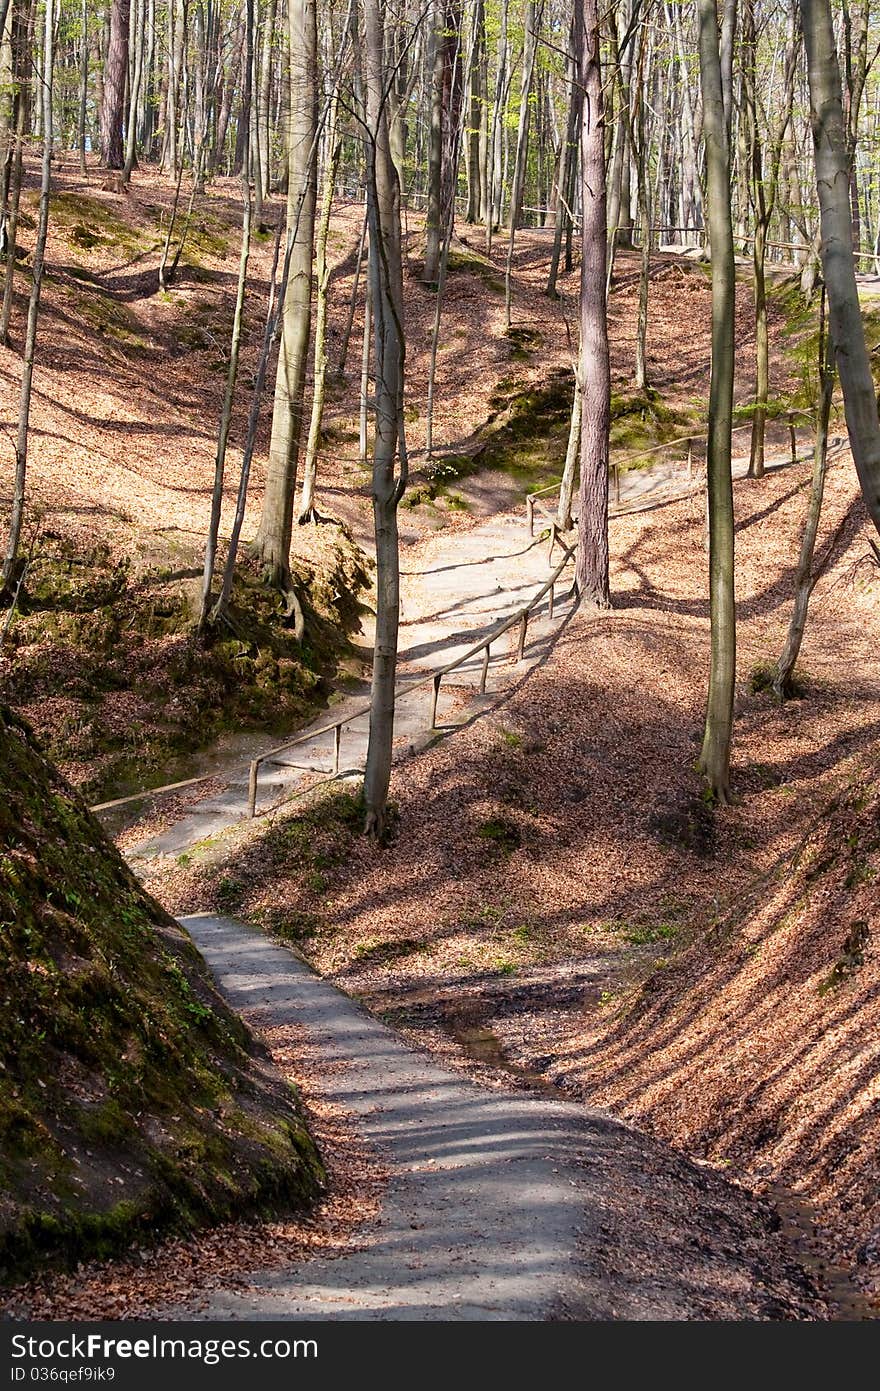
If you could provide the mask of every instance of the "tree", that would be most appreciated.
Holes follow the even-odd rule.
[[[104,73],[100,121],[100,142],[102,162],[109,170],[122,170],[125,165],[125,153],[123,125],[129,61],[129,33],[131,0],[112,0],[110,19],[110,34]]]
[[[287,128],[289,177],[287,211],[288,235],[293,237],[290,268],[282,315],[282,335],[277,367],[270,446],[262,513],[253,549],[263,565],[267,582],[281,588],[293,600],[289,566],[298,457],[303,423],[303,403],[311,324],[312,270],[316,192],[317,107],[317,33],[315,0],[288,0],[290,53],[289,70],[290,109]]]
[[[755,345],[756,379],[755,404],[750,453],[749,476],[759,478],[764,474],[765,429],[769,391],[769,367],[770,359],[765,266],[770,225],[776,202],[783,146],[792,111],[799,38],[796,32],[792,33],[785,64],[784,89],[777,121],[771,131],[766,153],[762,147],[758,59],[758,37],[755,19],[754,0],[743,0],[742,82],[744,103],[743,118],[748,167],[746,181],[754,222],[753,257],[753,278],[755,309]]]
[[[813,467],[810,496],[795,577],[793,609],[786,640],[773,674],[772,688],[781,701],[791,694],[793,672],[799,655],[806,624],[809,601],[818,576],[813,570],[813,560],[822,506],[827,465],[828,435],[835,376],[833,347],[825,329],[825,290],[823,286],[820,316],[819,352],[820,394],[817,410]]]
[[[829,330],[834,346],[837,369],[842,389],[850,444],[864,499],[875,526],[880,532],[880,428],[871,367],[866,345],[855,274],[850,195],[851,181],[839,70],[829,0],[800,0],[803,34],[807,58],[815,168],[821,224],[821,257],[829,309]]]
[[[609,607],[608,490],[610,409],[610,373],[606,300],[607,238],[603,94],[600,57],[600,38],[597,0],[576,0],[576,40],[583,99],[581,132],[582,214],[582,249],[580,302],[580,389],[582,401],[578,550],[576,570],[580,598],[598,607]]]
[[[439,277],[441,246],[447,228],[454,220],[454,204],[463,93],[460,56],[461,38],[461,7],[455,0],[438,0],[434,13],[432,92],[429,148],[428,201],[426,215],[426,251],[423,278],[428,284],[437,284]]]
[[[365,143],[369,244],[369,272],[372,292],[375,356],[375,433],[373,459],[373,503],[376,551],[376,620],[369,735],[364,786],[367,833],[380,840],[387,829],[387,804],[392,760],[399,611],[399,555],[397,509],[406,484],[407,466],[403,424],[403,402],[405,351],[399,181],[392,156],[385,97],[384,38],[381,0],[364,0],[367,113]]]
[[[12,505],[6,550],[0,574],[0,595],[8,595],[17,565],[24,517],[30,414],[40,303],[49,220],[53,137],[54,17],[53,0],[45,0],[45,18],[42,71],[40,85],[42,105],[43,145],[39,207],[22,363]]]
[[[706,147],[712,282],[712,347],[707,450],[711,648],[707,706],[703,742],[699,762],[712,795],[721,802],[730,801],[730,765],[736,661],[736,622],[734,580],[734,522],[731,465],[731,445],[734,369],[735,272],[730,191],[730,154],[716,0],[698,0],[700,73],[703,98],[703,130]],[[727,6],[725,34],[733,23]]]
[[[508,333],[511,326],[511,278],[516,232],[521,217],[525,184],[529,140],[531,97],[539,34],[543,18],[544,0],[528,0],[526,12],[525,32],[519,118],[509,214],[509,231],[505,273],[505,323]]]

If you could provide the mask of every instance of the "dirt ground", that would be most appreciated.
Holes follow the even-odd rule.
[[[708,637],[702,507],[698,497],[616,520],[612,532],[614,609],[605,615],[579,614],[558,637],[551,660],[495,712],[396,770],[391,788],[401,816],[396,844],[378,856],[355,836],[341,842],[319,875],[273,841],[271,857],[255,842],[223,866],[249,916],[304,917],[312,925],[300,945],[318,969],[443,1057],[509,1082],[508,1063],[520,1067],[523,1086],[542,1079],[649,1120],[662,1134],[761,1185],[783,1180],[813,1202],[837,1257],[854,1263],[856,1247],[867,1253],[858,1270],[871,1285],[874,1207],[863,1207],[855,1233],[834,1149],[798,1147],[796,1164],[784,1143],[761,1148],[759,1108],[733,1144],[706,1141],[699,1117],[711,1117],[720,1076],[737,1076],[737,1055],[721,1019],[701,1047],[702,1101],[674,1107],[674,1087],[654,1088],[649,1060],[641,1090],[617,1081],[602,1050],[646,975],[660,982],[665,965],[686,943],[717,930],[784,865],[827,807],[862,769],[880,719],[880,686],[876,671],[878,577],[848,455],[831,465],[820,548],[837,541],[814,593],[797,698],[780,707],[760,686],[760,669],[777,655],[789,616],[793,562],[810,470],[803,465],[737,485],[739,648],[733,776],[736,805],[714,811],[703,799],[695,762],[701,735]],[[817,985],[804,994],[779,988],[761,1031],[762,1079],[787,1062]],[[223,889],[197,868],[165,867],[165,901],[177,912],[223,906]],[[811,971],[830,972],[841,953],[848,927],[838,908]],[[857,1169],[867,1187],[874,1168],[869,1131],[857,1140],[846,1184]],[[859,1112],[872,1106],[868,1065],[854,1100]],[[819,1061],[817,1080],[833,1092],[845,1083]],[[452,1003],[477,1000],[470,1022]],[[615,1055],[632,1071],[634,1057],[621,1046]],[[802,1077],[791,1062],[790,1096]],[[492,1033],[508,1051],[492,1056]],[[852,1018],[865,1027],[868,1018],[859,1006]],[[876,946],[864,954],[875,970]],[[163,872],[150,885],[161,893]]]
[[[866,1196],[854,1213],[847,1208],[846,1183],[868,1194],[876,1150],[876,1028],[863,1029],[875,987],[876,943],[861,943],[854,978],[865,998],[817,990],[846,952],[850,924],[838,901],[798,990],[777,989],[760,1034],[763,1071],[749,1085],[789,1076],[768,1141],[753,1093],[734,1145],[712,1134],[711,1113],[746,1105],[737,1080],[744,1052],[732,1050],[727,1026],[697,1040],[673,1003],[657,1019],[672,1035],[670,1058],[633,1075],[631,1016],[644,979],[663,982],[668,963],[771,889],[827,807],[861,777],[880,721],[877,584],[848,454],[831,465],[821,545],[841,530],[813,597],[798,697],[780,708],[759,688],[758,667],[777,656],[784,633],[809,470],[801,465],[737,487],[739,645],[733,806],[715,811],[704,802],[694,764],[701,734],[708,642],[702,500],[696,497],[618,520],[612,530],[614,608],[607,615],[578,614],[559,636],[550,662],[493,713],[397,770],[392,791],[401,816],[397,842],[378,857],[354,834],[319,867],[261,860],[258,846],[233,867],[254,917],[273,903],[309,921],[302,947],[323,973],[449,1060],[509,1086],[512,1062],[524,1087],[541,1082],[607,1104],[754,1186],[784,1183],[815,1206],[825,1248],[875,1291],[880,1270],[878,1214]],[[237,259],[233,186],[219,181],[196,211],[201,234],[168,297],[156,291],[157,245],[171,196],[166,183],[143,173],[125,198],[101,190],[96,170],[85,182],[68,166],[57,179],[73,200],[53,224],[34,399],[30,487],[47,525],[84,538],[98,533],[145,561],[197,557],[204,528]],[[486,419],[506,378],[520,391],[569,364],[576,273],[565,279],[559,303],[542,296],[547,234],[522,233],[516,263],[514,323],[537,333],[523,357],[504,336],[497,271],[467,259],[481,239],[463,228],[463,265],[450,276],[440,359],[436,435],[457,450]],[[650,361],[654,383],[670,405],[696,413],[707,394],[709,282],[703,269],[661,256],[652,279]],[[367,536],[368,483],[356,457],[356,325],[347,384],[331,397],[318,503]],[[804,1026],[829,1031],[841,1000],[851,1000],[852,1053],[842,1074],[832,1054],[818,1052],[819,1110],[836,1114],[839,1144],[824,1146],[821,1125],[797,1127],[791,1108],[802,1077],[794,1041]],[[418,469],[434,298],[418,281],[419,225],[410,217],[407,284],[409,437]],[[255,250],[232,460],[242,444],[272,248],[268,237]],[[615,389],[630,382],[636,304],[636,258],[623,254],[610,309]],[[176,912],[223,908],[223,880],[175,863],[151,885]],[[362,211],[352,204],[335,218],[331,357],[340,340]],[[25,277],[21,278],[12,350],[0,350],[0,403],[14,419]],[[424,507],[406,516],[410,543],[445,525],[451,544],[470,516]],[[737,314],[738,397],[745,400],[751,372],[749,295],[743,292]],[[782,352],[787,323],[773,310],[776,385],[795,385],[798,370]],[[265,417],[245,532],[252,535],[258,513],[267,425]],[[449,1021],[452,998],[476,999],[474,1017]],[[721,983],[726,1018],[736,1017],[742,998]],[[871,897],[872,850],[858,891]],[[700,1058],[696,1076],[681,1059]]]

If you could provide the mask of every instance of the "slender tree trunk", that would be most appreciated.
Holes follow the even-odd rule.
[[[584,0],[577,50],[584,100],[581,134],[581,163],[583,196],[580,313],[580,385],[582,401],[579,514],[579,529],[576,571],[580,600],[601,608],[609,607],[608,487],[610,410],[610,377],[606,301],[607,231],[603,94],[600,61],[600,36],[597,0]]]
[[[260,185],[262,196],[268,197],[270,189],[272,172],[271,163],[271,141],[270,96],[277,5],[276,0],[267,0],[263,23],[263,38],[259,77],[256,126],[259,133],[259,147],[261,163],[260,172]]]
[[[530,106],[539,31],[543,17],[543,0],[528,0],[526,15],[526,26],[520,109],[509,215],[509,234],[505,273],[505,328],[509,333],[511,322],[512,264],[515,247],[516,230],[521,216],[529,142]]]
[[[334,191],[341,153],[341,141],[337,134],[338,95],[334,93],[331,102],[327,133],[326,156],[321,214],[316,246],[316,273],[317,285],[315,319],[314,380],[311,415],[305,457],[298,518],[299,525],[318,520],[315,502],[318,450],[322,425],[328,364],[326,339],[329,285],[330,275],[327,250]]]
[[[508,55],[508,10],[509,0],[501,0],[500,25],[496,54],[496,79],[491,124],[488,134],[487,169],[487,216],[485,220],[485,249],[487,257],[491,252],[494,227],[500,220],[500,205],[503,191],[501,175],[501,135],[508,79],[507,73]]]
[[[397,509],[406,484],[407,469],[403,430],[403,403],[405,351],[399,185],[390,147],[384,91],[384,50],[381,0],[364,0],[366,51],[367,125],[365,140],[370,241],[370,271],[375,329],[375,434],[373,468],[373,498],[377,569],[377,605],[369,736],[364,785],[366,832],[379,840],[387,831],[387,803],[392,761],[399,610],[399,555]]]
[[[783,700],[790,695],[793,672],[799,655],[805,629],[809,602],[816,579],[813,574],[813,559],[821,514],[827,465],[828,433],[835,375],[833,347],[829,335],[827,345],[820,340],[819,358],[822,387],[817,416],[811,489],[795,580],[793,609],[786,641],[775,669],[772,686],[778,697]],[[821,324],[824,328],[825,291],[823,291]]]
[[[699,45],[703,106],[703,130],[706,147],[712,282],[712,351],[707,453],[711,651],[707,710],[700,764],[712,795],[722,803],[730,800],[730,765],[736,661],[736,622],[734,580],[734,523],[731,466],[731,444],[734,362],[735,274],[730,195],[730,157],[720,56],[716,0],[699,0]]]
[[[559,529],[564,532],[570,531],[573,525],[572,512],[572,501],[581,443],[582,415],[582,397],[576,371],[569,431],[566,455],[558,500],[556,522]]]
[[[648,156],[644,105],[646,49],[646,38],[643,30],[639,46],[635,119],[633,121],[633,141],[637,165],[637,187],[639,218],[641,229],[641,248],[634,380],[638,391],[647,392],[649,388],[647,360],[647,342],[650,280],[650,260],[653,236],[651,199],[648,175]]]
[[[128,122],[126,134],[123,182],[128,183],[137,161],[136,148],[138,125],[138,110],[140,99],[143,71],[145,15],[145,0],[129,0],[133,11],[136,5],[137,30],[135,37],[135,49],[134,66],[130,96]]]
[[[209,524],[206,546],[198,633],[202,633],[208,621],[221,515],[226,456],[237,378],[250,247],[253,202],[250,180],[250,169],[246,160],[242,180],[243,206],[241,251],[226,384],[220,418]],[[251,63],[254,29],[253,0],[246,0],[247,54],[245,88],[242,101],[242,119],[248,121],[252,118]]]
[[[88,0],[82,0],[80,15],[81,34],[80,39],[80,76],[77,139],[80,172],[84,175],[86,170],[87,105],[89,64],[89,30],[88,21],[89,17]]]
[[[356,255],[355,270],[349,304],[349,310],[340,348],[339,360],[335,373],[336,378],[340,381],[344,380],[349,344],[355,315],[360,277],[367,231],[367,215],[365,211]]]
[[[429,285],[436,284],[438,276],[441,233],[441,197],[445,45],[443,32],[444,22],[444,0],[434,0],[432,15],[431,51],[433,55],[429,123],[426,216],[426,246],[423,279]]]
[[[103,98],[100,115],[100,137],[102,161],[109,170],[122,170],[126,162],[123,140],[123,125],[129,54],[129,29],[131,0],[112,0],[110,23],[110,38],[104,77]]]
[[[43,148],[39,207],[32,270],[32,286],[29,302],[22,365],[12,504],[7,542],[0,578],[0,594],[9,596],[17,563],[24,518],[30,411],[41,291],[50,207],[53,130],[54,8],[53,0],[45,0],[45,23],[41,80]]]
[[[834,344],[837,368],[842,388],[850,444],[864,499],[875,527],[880,531],[880,425],[855,276],[850,197],[850,172],[843,115],[840,77],[829,0],[800,0],[804,40],[807,56],[816,177],[821,217],[821,255],[829,309],[829,332]]]
[[[289,277],[283,309],[283,330],[277,370],[270,446],[262,514],[253,549],[263,564],[268,582],[286,591],[289,587],[289,563],[298,455],[303,421],[303,401],[311,322],[312,267],[316,191],[317,100],[317,36],[315,0],[287,0],[290,35],[290,81],[288,228],[294,235]]]
[[[262,398],[272,344],[277,334],[291,262],[292,240],[289,233],[281,278],[276,290],[275,278],[277,272],[282,231],[279,225],[269,280],[269,294],[262,346],[257,368],[242,460],[235,510],[220,593],[208,620],[215,625],[226,615],[231,597],[239,543],[245,515],[250,472],[256,440]]]
[[[28,105],[27,94],[31,85],[31,43],[36,6],[31,3],[14,12],[13,21],[13,74],[15,78],[15,92],[13,100],[14,136],[11,165],[8,174],[8,185],[4,181],[4,228],[6,235],[6,264],[2,308],[0,312],[0,344],[8,346],[15,277],[17,242],[23,170],[23,147],[27,127]]]
[[[560,152],[558,171],[558,204],[546,293],[549,298],[557,298],[557,283],[563,240],[566,230],[570,229],[572,220],[570,176],[578,161],[578,145],[582,115],[582,93],[579,74],[575,59],[575,30],[582,22],[582,0],[574,0],[569,42],[570,87],[566,129]]]
[[[459,59],[461,27],[461,11],[458,0],[440,0],[435,11],[435,54],[433,68],[429,165],[428,201],[426,219],[426,253],[423,277],[426,283],[436,285],[438,281],[441,246],[446,226],[454,223],[455,189],[458,162],[452,151],[459,149],[462,96],[461,67]]]
[[[369,386],[372,336],[373,332],[372,305],[372,281],[368,270],[364,306],[363,329],[361,351],[359,408],[359,461],[363,467],[367,467],[369,444],[369,417],[370,397]]]
[[[769,333],[768,326],[765,265],[767,229],[762,219],[757,219],[755,226],[755,234],[753,244],[753,283],[755,307],[755,353],[756,375],[755,407],[753,416],[748,475],[759,480],[765,474],[765,435],[769,387]]]
[[[484,193],[482,186],[481,139],[484,109],[486,101],[486,82],[487,74],[484,0],[475,0],[473,13],[472,48],[470,63],[470,104],[468,134],[469,165],[467,223],[476,223],[479,219]]]

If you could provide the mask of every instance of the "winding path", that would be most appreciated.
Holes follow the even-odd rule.
[[[290,950],[229,919],[202,914],[183,920],[233,1008],[257,1012],[267,1026],[294,1023],[306,1030],[328,1064],[322,1094],[347,1110],[390,1172],[381,1219],[360,1250],[254,1276],[249,1291],[216,1293],[198,1318],[427,1320],[768,1319],[824,1316],[799,1270],[785,1250],[764,1207],[725,1181],[601,1113],[561,1101],[483,1087],[440,1067],[306,967]],[[162,1316],[192,1318],[191,1311],[169,1309]]]

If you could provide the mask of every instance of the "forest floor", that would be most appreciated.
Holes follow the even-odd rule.
[[[359,371],[364,276],[360,276],[345,378],[330,383],[319,465],[318,506],[325,524],[295,528],[293,565],[310,612],[309,641],[298,652],[244,569],[236,616],[247,641],[223,633],[206,650],[191,642],[235,292],[240,214],[236,181],[218,179],[197,202],[175,278],[163,293],[157,270],[174,191],[165,178],[145,168],[120,195],[93,166],[84,178],[69,160],[55,170],[31,422],[24,554],[32,558],[28,580],[0,653],[0,693],[29,719],[65,773],[92,803],[194,774],[204,745],[250,727],[287,732],[326,704],[334,677],[362,680],[369,651],[358,630],[360,574],[372,546],[369,478],[358,451]],[[503,236],[487,259],[478,229],[464,228],[456,240],[443,304],[434,423],[436,458],[424,460],[428,365],[437,295],[421,282],[422,221],[411,214],[406,227],[407,426],[413,476],[399,516],[403,544],[417,544],[438,530],[465,532],[474,520],[521,506],[523,490],[559,477],[566,441],[578,270],[561,275],[557,301],[544,294],[551,235],[535,229],[520,232],[513,264],[511,333],[504,332]],[[648,395],[631,387],[639,270],[635,253],[621,251],[611,301],[615,457],[644,464],[631,453],[703,428],[711,292],[705,268],[670,254],[657,254],[652,271]],[[279,200],[272,202],[253,245],[221,525],[221,560],[229,530],[260,342]],[[14,421],[37,194],[37,169],[28,165],[10,346],[0,350],[0,411]],[[331,225],[330,361],[337,369],[353,286],[362,205],[342,202]],[[801,401],[803,365],[789,358],[791,314],[784,298],[770,304],[777,406]],[[262,412],[242,537],[252,538],[260,515],[270,410]],[[743,296],[737,319],[739,399],[746,400],[751,369],[749,297]],[[0,516],[9,509],[11,485],[0,481]],[[776,446],[786,437],[782,421],[769,426]],[[665,451],[670,460],[685,456],[681,442]]]
[[[851,1085],[864,1009],[845,968],[840,993],[819,988],[846,952],[847,926],[836,918],[806,963],[803,991],[751,984],[770,1012],[756,1023],[763,1069],[747,1097],[734,1086],[741,1055],[727,1056],[723,1026],[697,1048],[680,1025],[681,1052],[701,1064],[685,1116],[674,1104],[682,1067],[665,1069],[650,1033],[641,1040],[639,1084],[627,1090],[611,1065],[631,1012],[674,975],[675,962],[761,889],[858,773],[880,721],[877,592],[848,454],[832,463],[821,543],[834,545],[814,596],[797,700],[778,708],[761,686],[783,636],[809,469],[803,464],[736,487],[740,622],[733,808],[709,809],[693,766],[700,735],[708,637],[702,502],[697,495],[618,518],[612,525],[614,609],[606,615],[577,614],[556,636],[551,659],[467,729],[399,764],[391,788],[400,820],[396,841],[377,859],[357,835],[357,807],[343,793],[279,815],[220,862],[157,865],[149,884],[175,912],[228,911],[281,933],[325,975],[443,1062],[498,1088],[555,1092],[612,1107],[745,1185],[803,1197],[825,1258],[855,1268],[869,1294],[880,1280],[880,1215],[876,1208],[876,1083]],[[75,221],[55,220],[35,424],[32,485],[53,530],[80,539],[99,534],[128,554],[195,567],[205,521],[225,334],[234,286],[234,189],[218,184],[198,212],[202,240],[168,297],[155,293],[156,237],[168,208],[168,185],[144,174],[124,200],[61,170]],[[564,392],[577,274],[564,279],[559,303],[543,297],[548,234],[523,232],[515,264],[514,335],[504,335],[499,244],[487,264],[478,233],[465,229],[450,279],[441,346],[436,434],[449,456],[441,472],[419,463],[434,296],[418,281],[419,225],[412,219],[407,280],[413,504],[402,509],[405,566],[426,548],[454,559],[481,519],[519,503],[524,489],[557,477],[564,448]],[[658,398],[639,397],[630,386],[637,288],[636,257],[622,253],[610,308],[618,456],[701,428],[707,382],[710,294],[706,270],[671,255],[658,256],[652,278],[649,362]],[[292,1257],[366,1241],[381,1200],[364,1177],[381,1169],[317,1081],[312,1092],[327,1111],[325,1149],[338,1160],[336,1188],[313,1226],[226,1234],[238,1268],[265,1265],[267,1242]],[[205,1282],[235,1283],[221,1238],[178,1248],[178,1270],[165,1290],[149,1257],[142,1277],[118,1268],[28,1295],[31,1309],[131,1312]],[[357,457],[357,393],[350,382],[331,398],[317,505],[343,519],[357,542],[368,539],[368,486]],[[810,354],[793,352],[791,304],[781,294],[770,309],[780,406],[797,406],[809,390]],[[333,227],[335,297],[330,344],[338,348],[362,211],[343,207]],[[242,380],[252,374],[271,246],[264,240],[255,258]],[[842,1078],[818,1045],[836,1009],[848,1016],[848,1070]],[[751,370],[749,294],[741,294],[737,317],[738,399],[746,400]],[[793,1044],[808,1015],[820,1065],[806,1102]],[[860,945],[856,987],[874,1000],[879,956],[874,939]],[[860,1199],[846,1208],[840,1145],[845,1143]],[[112,218],[142,231],[121,263]],[[10,353],[0,367],[13,413],[17,363]],[[94,303],[121,307],[109,328],[88,320]],[[252,535],[261,495],[261,453],[245,530]],[[278,1036],[297,1076],[304,1040]],[[500,429],[482,455],[490,470],[473,468],[491,419]],[[240,449],[248,392],[240,397],[232,443]],[[774,944],[755,952],[747,939],[742,952],[774,967]],[[302,528],[296,542],[308,548],[325,528]],[[28,713],[52,724],[44,693]],[[783,421],[770,427],[774,452],[785,447]],[[875,870],[869,855],[858,882],[869,892]],[[520,430],[521,404],[535,409],[531,429]],[[822,1118],[841,1143],[822,1148]],[[734,991],[723,1006],[732,1017],[743,1002]],[[713,1134],[713,1111],[727,1119]]]
[[[226,918],[204,915],[184,920],[228,1000],[265,1039],[279,1062],[291,1058],[329,1168],[330,1196],[307,1221],[224,1228],[117,1262],[84,1266],[76,1274],[34,1281],[6,1305],[13,1317],[136,1317],[234,1319],[594,1320],[599,1319],[823,1319],[840,1315],[767,1204],[607,1115],[551,1097],[487,1089],[439,1065],[303,965],[290,950]]]

